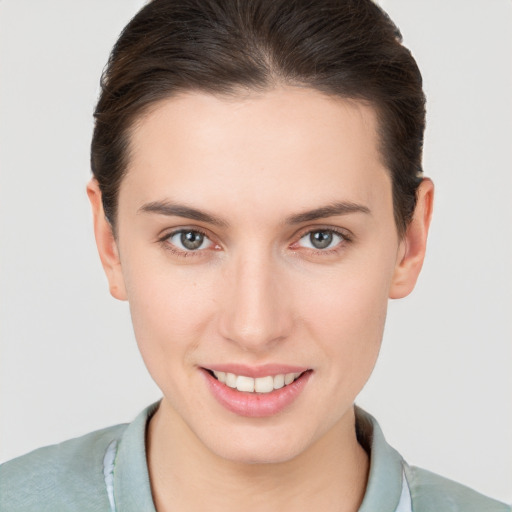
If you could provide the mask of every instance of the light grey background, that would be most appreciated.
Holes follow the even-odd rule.
[[[436,207],[426,264],[415,293],[407,299],[391,303],[381,360],[358,402],[378,418],[388,439],[411,463],[431,469],[505,501],[512,502],[512,242],[512,100],[512,3],[508,0],[386,0],[381,3],[399,25],[422,70],[428,98],[428,125],[425,148],[425,172],[436,182]],[[118,33],[143,2],[139,0],[1,0],[0,13],[0,461],[110,424],[130,421],[143,407],[160,396],[140,360],[131,329],[127,305],[110,298],[96,252],[84,186],[89,177],[88,153],[100,73]]]

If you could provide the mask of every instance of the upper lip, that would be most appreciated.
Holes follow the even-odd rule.
[[[214,364],[202,367],[208,370],[219,372],[231,373],[236,375],[240,375],[255,378],[269,376],[273,376],[281,374],[296,373],[302,373],[308,370],[309,368],[300,366],[275,363],[270,363],[258,366],[252,366],[241,364],[229,363],[231,364]]]

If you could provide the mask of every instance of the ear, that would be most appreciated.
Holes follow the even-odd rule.
[[[87,193],[92,207],[94,230],[96,242],[101,262],[108,280],[111,295],[117,299],[122,300],[127,300],[126,293],[117,243],[113,233],[112,227],[105,215],[102,202],[102,196],[97,179],[93,178],[87,185]]]
[[[413,290],[422,267],[426,250],[427,237],[433,210],[434,184],[430,179],[424,178],[417,191],[417,201],[413,217],[400,244],[397,261],[390,289],[389,297],[393,299],[403,298],[409,294]]]

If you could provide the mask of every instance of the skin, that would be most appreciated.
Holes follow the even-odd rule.
[[[282,87],[265,92],[222,97],[195,92],[185,93],[157,104],[136,124],[131,135],[131,159],[119,193],[118,225],[115,238],[102,210],[100,192],[95,179],[88,185],[99,252],[114,297],[129,301],[137,343],[149,371],[165,397],[148,427],[148,462],[154,499],[159,510],[201,510],[201,496],[209,496],[208,510],[357,510],[365,493],[369,459],[355,438],[353,402],[372,372],[380,348],[388,299],[404,297],[413,289],[423,261],[432,208],[433,184],[426,178],[419,188],[417,210],[404,238],[400,239],[394,222],[390,178],[379,154],[375,111],[364,103],[329,97],[311,89]],[[214,399],[199,368],[222,363],[239,363],[251,366],[273,363],[296,365],[312,369],[311,377],[299,397],[281,413],[265,418],[247,418],[228,411]],[[153,203],[176,203],[207,212],[221,223],[144,210]],[[290,223],[291,217],[337,203],[361,206],[359,210]],[[199,230],[209,237],[202,249],[185,253],[179,246],[178,229]],[[308,233],[337,231],[328,249],[314,249]]]

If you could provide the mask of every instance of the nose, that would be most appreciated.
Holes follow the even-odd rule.
[[[223,337],[246,351],[261,352],[268,351],[272,346],[288,337],[293,327],[292,315],[290,305],[290,295],[285,282],[283,269],[269,257],[253,255],[241,256],[229,264],[222,285],[224,299],[220,315],[220,330]]]

